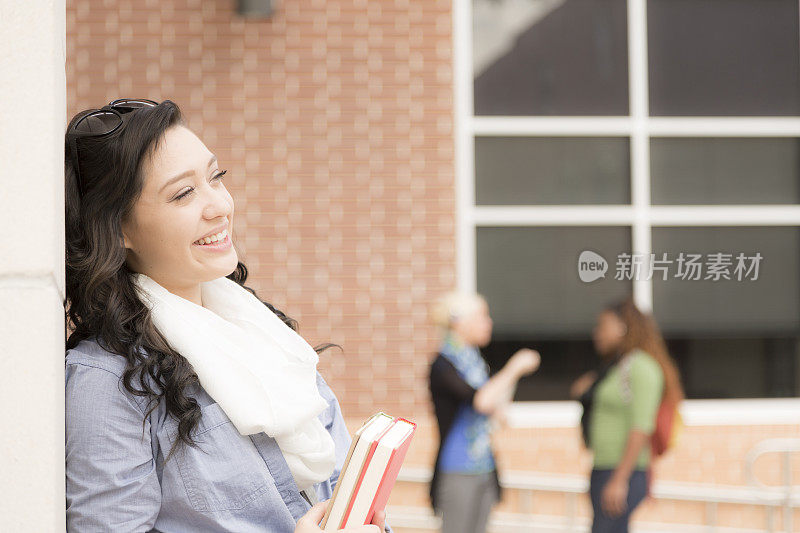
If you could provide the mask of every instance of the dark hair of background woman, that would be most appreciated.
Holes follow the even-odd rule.
[[[627,330],[621,342],[620,352],[624,353],[637,348],[646,352],[654,358],[660,366],[664,375],[664,398],[668,401],[676,404],[684,399],[684,393],[677,367],[669,354],[663,337],[657,324],[652,316],[641,312],[630,297],[605,308],[618,316],[626,326]]]
[[[178,443],[197,445],[190,434],[201,418],[201,408],[195,399],[187,395],[188,388],[198,383],[198,378],[187,359],[172,348],[152,323],[150,312],[137,295],[133,281],[134,272],[125,265],[126,250],[123,244],[122,221],[129,215],[143,188],[143,162],[154,152],[169,127],[185,124],[178,106],[167,99],[157,106],[143,108],[124,114],[125,126],[105,137],[88,137],[77,140],[84,193],[80,198],[70,149],[65,149],[66,300],[68,327],[73,330],[66,343],[67,349],[73,348],[82,340],[95,336],[105,350],[125,357],[127,363],[123,378],[124,387],[131,393],[149,399],[145,419],[163,398],[167,412],[178,420]],[[255,291],[244,285],[248,275],[247,267],[239,260],[235,270],[227,276],[257,297]],[[261,301],[295,331],[298,323],[267,302]],[[335,344],[324,344],[314,348],[318,353]],[[79,119],[83,113],[77,113],[69,125]],[[167,457],[177,448],[174,444]]]

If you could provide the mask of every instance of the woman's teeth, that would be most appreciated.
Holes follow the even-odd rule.
[[[194,242],[194,244],[203,245],[224,240],[228,234],[227,229],[226,229],[219,233]]]

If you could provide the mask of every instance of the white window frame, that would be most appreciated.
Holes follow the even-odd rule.
[[[476,228],[482,226],[630,226],[632,233],[632,252],[647,258],[652,251],[652,226],[800,226],[800,205],[650,205],[649,141],[651,137],[800,137],[800,117],[649,117],[646,0],[627,0],[630,116],[586,117],[474,116],[472,56],[472,0],[455,0],[453,6],[455,134],[457,280],[460,290],[476,290]],[[631,205],[527,205],[477,206],[475,202],[474,137],[494,136],[625,136],[630,138],[631,186]],[[704,415],[712,405],[718,419],[737,425],[800,423],[800,415],[786,415],[790,410],[800,414],[800,399],[736,400],[693,400],[685,402],[685,418],[710,423],[713,417]],[[528,420],[531,427],[550,427],[555,414],[572,412],[575,402],[516,402],[514,408],[519,420]],[[642,310],[652,311],[652,280],[633,280],[633,299]],[[572,415],[565,424],[575,425]]]

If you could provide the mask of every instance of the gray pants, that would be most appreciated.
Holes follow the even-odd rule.
[[[437,484],[437,498],[442,515],[442,533],[485,533],[491,507],[497,502],[498,496],[494,480],[494,473],[478,474],[469,474],[440,472]]]

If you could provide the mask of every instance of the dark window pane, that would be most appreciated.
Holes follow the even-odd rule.
[[[791,397],[800,395],[798,376],[799,348],[797,337],[775,337],[768,334],[744,337],[734,331],[728,336],[698,336],[667,339],[668,349],[679,365],[688,398],[743,398],[766,397]]]
[[[486,297],[495,324],[494,331],[496,339],[536,335],[562,336],[567,335],[584,335],[591,330],[596,313],[602,306],[631,292],[631,282],[614,280],[614,265],[618,254],[631,248],[631,232],[629,227],[478,227],[477,232],[477,290]],[[604,278],[588,283],[582,282],[578,275],[578,258],[584,250],[591,250],[606,259],[609,268]]]
[[[662,280],[660,274],[653,277],[654,313],[664,331],[672,337],[737,333],[741,336],[794,336],[800,331],[800,231],[797,227],[671,227],[653,229],[652,247],[659,259],[661,253],[668,253],[668,259],[675,259],[680,252],[703,254],[705,263],[706,254],[720,253],[751,256],[761,253],[758,280],[746,279],[739,281],[732,275],[730,280],[686,280],[675,278],[677,265],[670,269],[668,280]],[[707,274],[705,267],[700,277],[705,278]]]
[[[608,138],[476,137],[475,143],[476,202],[480,205],[559,204],[630,204],[629,140],[625,138]]]
[[[680,362],[687,391],[694,398],[765,397],[794,396],[800,394],[798,376],[798,333],[800,329],[800,278],[800,229],[793,227],[726,227],[692,228],[653,228],[653,248],[659,252],[667,252],[670,257],[678,253],[760,253],[762,257],[757,280],[723,280],[685,281],[674,278],[664,281],[656,277],[653,282],[655,315],[667,338],[671,353]]]
[[[516,350],[524,347],[538,350],[542,357],[542,364],[535,374],[522,379],[519,383],[515,397],[515,401],[533,401],[537,400],[556,401],[570,400],[569,389],[572,382],[581,374],[595,367],[597,360],[590,336],[590,330],[585,330],[581,338],[558,339],[546,336],[523,336],[498,338],[495,334],[491,343],[481,351],[493,372],[499,370]]]
[[[800,54],[798,42],[798,0],[648,0],[648,18],[650,111],[652,115],[800,115]]]
[[[651,184],[652,200],[654,204],[744,204],[797,203],[800,199],[800,141],[796,138],[652,138],[651,143]]]
[[[476,115],[628,115],[627,9],[625,0],[477,0],[473,0],[473,36],[474,106]]]
[[[767,335],[746,337],[734,333],[728,336],[667,337],[668,350],[678,366],[687,399],[790,397],[800,396],[800,343],[797,337],[775,337]],[[536,373],[521,380],[515,397],[516,401],[534,401],[539,400],[556,401],[569,399],[569,388],[574,379],[585,371],[595,368],[598,362],[590,337],[590,332],[586,331],[582,338],[553,338],[546,336],[519,336],[512,338],[495,339],[482,351],[493,372],[498,371],[515,351],[523,347],[529,347],[541,351],[543,364]]]

